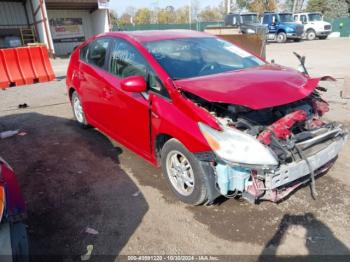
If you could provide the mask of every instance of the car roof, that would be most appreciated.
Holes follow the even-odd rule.
[[[139,31],[125,31],[111,32],[106,34],[106,35],[113,36],[118,36],[123,35],[128,36],[141,43],[157,41],[175,39],[192,38],[215,37],[211,35],[206,33],[196,31],[188,30],[141,30]]]

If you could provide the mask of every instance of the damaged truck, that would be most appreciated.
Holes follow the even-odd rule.
[[[325,90],[320,83],[328,78],[310,78],[303,63],[304,72],[270,63],[232,44],[213,36],[198,32],[178,30],[174,31],[120,32],[108,33],[90,38],[73,52],[67,74],[67,87],[75,118],[81,126],[93,126],[155,165],[160,166],[172,192],[183,202],[194,205],[213,203],[218,196],[241,197],[253,203],[266,200],[278,203],[300,186],[310,183],[312,191],[316,195],[315,178],[330,168],[347,140],[347,132],[340,123],[324,121],[323,117],[329,110],[329,104],[320,96]]]

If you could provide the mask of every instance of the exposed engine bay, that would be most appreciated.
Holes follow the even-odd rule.
[[[347,139],[347,133],[339,123],[334,122],[326,123],[321,117],[330,110],[328,103],[322,99],[319,92],[327,90],[318,86],[310,95],[301,100],[284,105],[257,110],[253,110],[246,107],[207,101],[189,92],[183,92],[184,96],[206,110],[217,119],[221,126],[239,130],[255,138],[262,144],[270,149],[278,162],[277,167],[261,167],[228,163],[219,159],[213,163],[216,176],[217,187],[221,194],[228,197],[241,196],[254,203],[260,200],[267,200],[278,202],[289,194],[295,189],[301,185],[311,181],[311,191],[313,196],[317,195],[315,187],[315,177],[329,168]]]

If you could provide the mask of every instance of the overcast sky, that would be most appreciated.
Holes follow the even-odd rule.
[[[110,0],[110,6],[113,10],[117,11],[118,14],[122,14],[125,10],[125,8],[129,6],[133,6],[138,8],[143,7],[150,7],[148,8],[154,7],[158,5],[160,8],[165,7],[171,5],[175,7],[183,6],[184,5],[188,5],[188,4],[190,0]],[[197,1],[199,2],[201,8],[205,7],[209,5],[215,6],[219,4],[222,0],[201,0]]]

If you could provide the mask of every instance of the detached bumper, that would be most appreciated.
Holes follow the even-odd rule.
[[[266,177],[265,185],[268,190],[272,190],[281,187],[310,174],[310,169],[307,162],[304,160],[299,161],[291,163],[286,165],[281,165],[280,168],[273,173],[267,174]],[[347,140],[347,135],[345,135],[340,137],[335,141],[322,150],[311,156],[307,158],[309,163],[313,170],[318,170],[337,157],[337,156]]]

